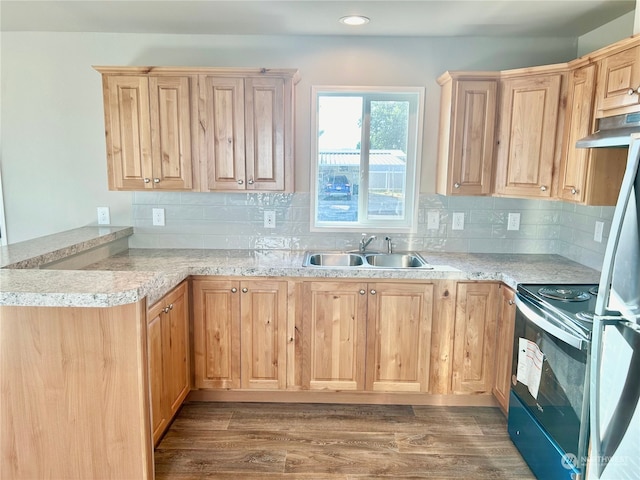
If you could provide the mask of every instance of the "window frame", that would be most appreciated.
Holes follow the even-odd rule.
[[[310,174],[310,232],[360,232],[365,231],[375,233],[415,233],[417,229],[418,207],[422,158],[423,123],[425,95],[425,87],[386,87],[364,86],[311,86],[311,151]],[[318,134],[319,122],[318,97],[323,94],[342,96],[359,96],[368,97],[362,102],[373,101],[397,100],[390,95],[415,95],[415,111],[410,107],[408,122],[407,159],[406,164],[405,215],[403,220],[395,220],[388,217],[355,222],[330,222],[317,220],[319,159],[319,138]],[[361,157],[359,185],[368,185],[369,163],[368,157],[366,163]],[[362,150],[368,151],[370,131],[368,131],[369,117],[363,116]],[[358,211],[368,207],[360,197]],[[367,110],[363,104],[363,111]]]

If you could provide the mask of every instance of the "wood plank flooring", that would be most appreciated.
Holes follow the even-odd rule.
[[[467,479],[499,479],[522,480],[535,479],[509,438],[506,429],[506,421],[499,409],[491,407],[451,407],[431,406],[240,403],[191,402],[184,405],[155,452],[156,479],[188,480],[203,479],[241,479],[245,480],[302,479],[355,480],[379,478],[408,479],[426,478],[438,480]]]

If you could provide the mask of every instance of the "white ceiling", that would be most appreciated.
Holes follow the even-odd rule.
[[[108,0],[43,1],[21,0],[1,0],[0,5],[0,26],[2,31],[107,32],[125,33],[315,35],[434,36],[580,36],[633,10],[637,0],[350,0],[230,0],[160,0],[150,1]],[[339,23],[338,18],[349,14],[361,14],[371,18],[370,24],[360,27],[348,27]]]

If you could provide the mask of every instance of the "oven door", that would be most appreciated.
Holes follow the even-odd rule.
[[[588,433],[588,380],[589,340],[547,313],[539,306],[519,294],[516,299],[516,315],[513,347],[512,390],[515,395],[546,432],[560,447],[565,453],[575,455],[581,465],[586,453],[586,445]],[[520,356],[528,353],[521,351],[521,338],[536,344],[542,354],[542,361],[539,384],[536,395],[532,394],[535,390],[518,379],[518,361]]]

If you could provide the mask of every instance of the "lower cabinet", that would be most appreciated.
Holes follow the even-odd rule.
[[[154,444],[157,443],[185,398],[189,391],[189,324],[188,291],[187,282],[183,282],[148,310],[147,337],[148,348],[153,438]]]
[[[302,387],[311,390],[352,390],[410,392],[428,392],[431,327],[433,303],[433,284],[384,282],[371,283],[347,281],[303,281],[299,301],[305,303],[302,312]]]
[[[515,302],[515,292],[511,289],[501,284],[500,288],[501,292],[498,318],[495,356],[495,380],[493,388],[493,393],[504,413],[508,413],[510,387],[513,353],[513,341],[515,317],[516,313]]]
[[[459,282],[456,288],[456,306],[452,366],[452,393],[467,394],[487,393],[492,391],[494,376],[494,359],[496,332],[498,291],[498,283],[473,283]]]
[[[288,286],[286,281],[263,279],[247,280],[197,278],[193,282],[194,315],[193,319],[195,388],[232,389],[286,389],[286,333]]]

